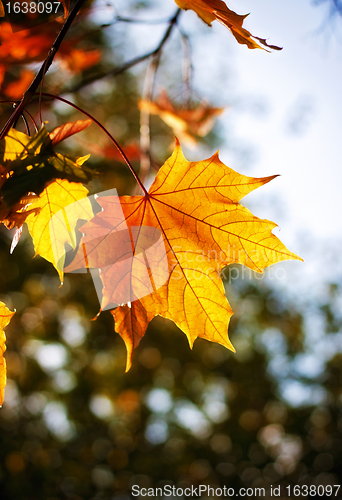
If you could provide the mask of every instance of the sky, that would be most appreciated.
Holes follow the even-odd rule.
[[[282,231],[289,233],[289,238],[294,241],[294,234],[307,232],[316,238],[336,238],[342,231],[342,199],[340,186],[342,179],[342,161],[341,121],[342,111],[341,78],[342,47],[328,25],[320,34],[317,29],[325,19],[327,12],[326,6],[314,7],[307,1],[272,2],[268,0],[260,0],[256,3],[250,0],[228,2],[230,7],[240,13],[251,13],[245,22],[246,28],[258,36],[268,38],[269,42],[283,47],[283,51],[270,54],[260,50],[249,50],[244,46],[233,44],[234,40],[230,37],[231,48],[223,47],[223,51],[229,50],[227,60],[233,75],[228,77],[227,95],[220,98],[232,101],[231,108],[227,110],[221,121],[229,134],[240,144],[247,144],[256,151],[248,166],[249,174],[257,176],[276,174],[282,175],[261,192],[253,194],[254,199],[265,203],[265,196],[282,202]],[[200,47],[203,62],[212,59],[214,65],[213,51],[218,47]],[[219,45],[218,34],[222,42],[225,29],[216,23],[212,30],[215,40],[213,44]],[[223,144],[220,157],[229,159],[229,164],[233,168],[234,155]],[[224,56],[220,53],[217,62],[224,66]],[[227,143],[231,146],[232,140],[228,137]],[[280,207],[274,207],[275,216]],[[342,42],[342,17],[340,27]]]
[[[326,24],[325,31],[318,33],[317,28],[322,24],[327,12],[325,6],[314,7],[306,1],[271,2],[267,0],[259,0],[255,6],[253,1],[240,2],[246,12],[251,11],[249,20],[252,30],[265,36],[270,36],[270,42],[282,45],[284,50],[270,54],[260,51],[240,51],[236,58],[236,68],[239,88],[241,93],[266,95],[270,106],[270,111],[264,120],[244,114],[236,117],[237,134],[258,145],[258,160],[253,164],[253,173],[278,173],[282,176],[267,192],[267,196],[274,195],[285,201],[286,221],[295,231],[309,232],[317,238],[337,238],[342,232],[342,198],[341,194],[342,166],[341,116],[342,112],[341,78],[342,46]],[[342,40],[342,17],[339,26]],[[297,132],[291,123],[297,126]]]

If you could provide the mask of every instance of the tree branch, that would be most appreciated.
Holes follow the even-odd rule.
[[[64,24],[40,69],[30,86],[24,94],[22,99],[3,128],[0,134],[0,140],[4,138],[22,113],[24,109],[32,100],[45,74],[51,65],[55,56],[58,51],[63,40],[76,16],[85,1],[86,0],[77,0],[76,4],[70,12]]]
[[[169,21],[169,25],[162,39],[158,45],[155,49],[141,56],[139,56],[127,62],[118,68],[116,68],[85,78],[78,84],[68,89],[62,90],[62,94],[73,93],[88,85],[92,83],[108,76],[116,76],[124,72],[139,63],[153,56],[158,55],[169,38],[173,29],[176,24],[181,11],[181,9],[177,9],[177,11],[173,17]]]

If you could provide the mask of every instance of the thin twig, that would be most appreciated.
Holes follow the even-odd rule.
[[[122,17],[118,15],[116,15],[115,18],[117,21],[122,22],[138,24],[147,24],[151,25],[156,24],[162,24],[169,23],[169,19],[155,20],[143,20],[127,18]]]
[[[35,121],[32,115],[25,109],[24,112],[25,113],[29,116],[32,122],[35,129],[35,132],[38,133],[39,131],[39,130]]]
[[[174,26],[176,24],[181,11],[181,9],[177,9],[176,14],[170,19],[168,27],[163,37],[157,47],[153,50],[141,56],[139,56],[125,63],[120,67],[105,71],[105,72],[85,78],[79,83],[68,89],[68,88],[62,91],[63,94],[73,93],[88,85],[108,76],[114,77],[126,71],[132,67],[142,62],[151,57],[156,55],[160,52],[170,36]]]
[[[21,116],[21,117],[25,125],[26,131],[28,136],[32,135],[30,133],[30,129],[28,123],[24,114],[23,112]]]
[[[46,73],[46,65],[47,61],[45,61],[45,66],[43,70],[43,74],[42,79],[40,83],[39,103],[38,110],[39,108],[39,112],[40,126],[44,125],[43,124],[42,115],[42,94],[44,83],[44,77]]]
[[[150,113],[148,108],[145,105],[140,111],[140,169],[139,174],[143,184],[147,177],[151,166],[151,158],[150,145],[151,141],[150,134]],[[158,55],[152,58],[147,68],[142,96],[143,101],[151,102],[153,95],[153,91],[156,73],[158,65],[159,59]]]
[[[193,67],[192,66],[191,51],[191,47],[188,35],[185,33],[178,27],[179,31],[181,35],[181,39],[183,47],[183,54],[184,52],[183,60],[182,71],[184,90],[184,94],[185,98],[188,102],[189,106],[192,92],[192,86],[191,84]]]
[[[77,0],[76,4],[70,12],[63,26],[51,48],[48,55],[42,65],[39,71],[35,77],[29,88],[28,88],[19,104],[14,111],[4,127],[0,134],[0,140],[5,136],[20,116],[25,108],[32,100],[45,74],[48,70],[59,48],[78,12],[86,0]]]
[[[151,169],[151,153],[150,120],[150,111],[145,105],[140,112],[140,146],[141,150],[140,159],[140,169],[139,173],[142,183],[144,183]],[[142,97],[143,100],[147,102],[152,102],[156,77],[162,51],[161,48],[158,52],[152,56],[149,64],[146,73]],[[171,32],[172,28],[177,21],[179,13],[177,10],[177,13],[171,20],[167,31],[163,39],[164,40],[166,41]]]

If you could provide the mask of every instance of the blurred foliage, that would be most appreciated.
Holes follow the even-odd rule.
[[[1,442],[1,499],[53,500],[57,498],[86,499],[128,498],[132,485],[153,486],[172,484],[182,487],[201,484],[235,487],[263,487],[267,490],[270,484],[338,484],[342,465],[341,354],[332,355],[322,372],[315,376],[300,376],[295,369],[296,360],[305,355],[303,315],[291,304],[284,302],[262,281],[236,279],[229,285],[228,294],[235,310],[230,332],[238,353],[234,355],[221,346],[198,339],[192,352],[188,347],[185,336],[172,324],[160,318],[153,321],[135,354],[133,368],[124,375],[125,350],[122,340],[114,332],[112,318],[108,312],[102,313],[95,322],[90,320],[97,314],[97,300],[92,282],[87,275],[67,275],[63,287],[59,288],[58,277],[42,259],[31,260],[28,240],[16,249],[15,264],[8,255],[8,242],[6,237],[1,246],[1,273],[3,288],[8,292],[0,299],[18,310],[7,330],[8,348],[6,355],[9,376],[5,402],[0,414]],[[290,405],[280,385],[292,378],[294,393],[302,385],[310,399],[303,404]],[[326,304],[321,310],[325,323],[326,335],[340,335],[341,321]],[[342,288],[336,285],[331,292],[342,297]],[[317,387],[325,393],[316,398]]]
[[[62,288],[53,267],[40,258],[33,259],[32,245],[26,232],[13,255],[9,255],[11,232],[2,228],[0,247],[0,300],[17,311],[6,331],[8,378],[4,405],[0,412],[0,500],[49,500],[128,499],[133,483],[145,487],[172,484],[182,487],[201,484],[235,487],[263,487],[267,490],[270,485],[307,484],[325,485],[341,483],[342,457],[342,344],[342,283],[332,284],[323,305],[309,304],[303,309],[275,292],[267,280],[237,278],[240,267],[231,267],[237,272],[227,272],[227,295],[235,313],[231,322],[230,336],[238,352],[234,355],[221,346],[198,339],[191,351],[183,334],[169,321],[159,318],[154,319],[134,356],[130,373],[124,374],[126,352],[122,340],[114,331],[112,315],[105,311],[94,321],[100,307],[90,275],[66,275]],[[119,67],[128,57],[128,48],[134,44],[126,35],[126,23],[117,23],[101,30],[88,18],[73,28],[85,37],[89,46],[101,49],[104,55],[100,65],[75,76],[73,82],[67,81],[69,91],[74,84],[79,90],[68,95],[78,106],[93,113],[124,147],[139,141],[139,113],[137,104],[144,74],[140,66],[114,77],[102,78],[86,86],[81,83],[97,71],[102,72],[109,65]],[[74,155],[93,153],[90,161],[103,175],[90,185],[92,193],[115,187],[121,195],[134,192],[134,180],[126,167],[115,158],[100,153],[110,146],[101,131],[93,125],[78,137],[69,139],[63,147]],[[152,117],[153,166],[160,165],[167,156],[173,133],[156,117]],[[81,118],[80,114],[62,104],[50,102],[43,104],[42,115],[52,128],[64,122]],[[62,92],[66,79],[56,66],[45,78],[44,90]],[[175,61],[171,57],[169,86],[175,85],[172,75]],[[136,3],[135,17],[145,8],[145,2]],[[318,330],[314,347],[309,339],[312,330]],[[3,123],[12,110],[3,105]],[[37,117],[37,102],[29,109]],[[139,165],[136,156],[132,163],[138,171]]]

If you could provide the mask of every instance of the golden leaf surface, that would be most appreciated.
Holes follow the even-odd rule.
[[[175,0],[176,4],[183,10],[194,10],[202,20],[211,27],[212,21],[216,20],[229,29],[239,44],[246,44],[248,48],[252,49],[259,48],[263,48],[254,40],[256,40],[266,47],[276,50],[281,50],[281,48],[273,45],[268,45],[266,40],[253,35],[243,27],[243,23],[248,14],[244,15],[240,15],[229,9],[223,0]]]
[[[159,171],[155,180],[146,196],[123,197],[115,199],[104,197],[97,198],[103,210],[80,229],[84,235],[75,259],[65,271],[73,271],[82,267],[99,268],[103,286],[102,309],[109,308],[112,303],[122,304],[112,312],[115,319],[115,329],[122,337],[126,345],[128,354],[126,370],[130,368],[133,349],[138,345],[152,317],[159,315],[174,321],[186,335],[191,347],[198,336],[234,350],[227,333],[230,317],[233,313],[226,298],[220,272],[224,266],[233,263],[240,263],[258,272],[277,262],[289,259],[302,260],[287,249],[272,232],[277,224],[256,217],[247,209],[239,204],[239,200],[252,191],[276,177],[254,178],[241,175],[223,164],[217,154],[204,161],[189,162],[185,159],[178,142],[175,151]],[[131,270],[124,265],[133,246],[137,260],[146,246],[146,233],[142,231],[139,239],[133,235],[138,227],[157,228],[162,237],[167,259],[167,278],[162,286],[156,286],[160,277],[152,264],[159,262],[158,249],[147,257],[150,264],[149,275],[143,274],[142,269],[133,259]],[[131,283],[137,300],[120,300]],[[147,291],[149,278],[154,283],[153,292],[144,293],[144,286]],[[130,239],[125,236],[127,225],[131,235]],[[121,241],[115,234],[123,235]],[[85,247],[87,251],[86,260],[84,252]]]
[[[4,397],[4,390],[6,383],[6,362],[4,356],[4,352],[6,348],[5,344],[6,338],[4,331],[4,329],[9,323],[12,317],[16,313],[9,310],[4,303],[0,302],[0,407],[3,403]]]
[[[66,180],[56,180],[47,186],[41,194],[29,206],[30,210],[36,210],[40,213],[30,213],[26,219],[29,231],[33,240],[35,251],[35,256],[39,255],[53,264],[59,274],[61,281],[63,281],[64,253],[64,246],[67,242],[74,248],[76,248],[76,238],[75,229],[79,219],[90,219],[93,215],[92,208],[90,202],[87,198],[88,191],[82,184],[70,182]],[[53,234],[51,234],[50,221],[55,214],[69,205],[79,200],[83,200],[81,204],[76,204],[75,209],[68,213],[68,228],[65,225],[63,220],[57,225],[53,225]],[[56,263],[56,249],[60,257]]]

